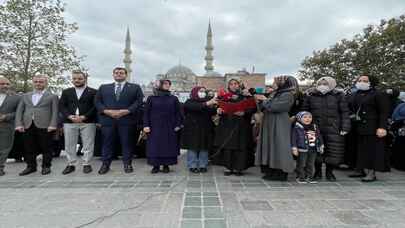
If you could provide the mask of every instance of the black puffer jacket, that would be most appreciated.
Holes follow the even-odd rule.
[[[344,158],[345,144],[345,137],[340,135],[341,131],[349,132],[351,127],[348,106],[344,93],[334,90],[325,94],[323,94],[315,90],[307,95],[301,108],[312,113],[315,123],[319,126],[325,147],[325,151],[323,157],[326,164],[336,166],[342,163]]]

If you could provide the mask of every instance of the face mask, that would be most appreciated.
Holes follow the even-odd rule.
[[[207,94],[204,92],[198,92],[198,97],[202,99],[206,97]]]
[[[323,94],[325,94],[329,92],[330,90],[329,86],[325,85],[319,85],[318,87],[317,85],[317,90]]]
[[[370,83],[362,82],[358,82],[356,83],[356,87],[358,90],[362,90],[365,91],[370,89]]]

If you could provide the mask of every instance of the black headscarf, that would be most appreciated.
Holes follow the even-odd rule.
[[[163,88],[163,84],[166,82],[167,82],[171,85],[172,84],[170,80],[166,79],[162,79],[160,80],[159,81],[159,85],[154,92],[154,95],[157,96],[167,96],[171,95],[171,91],[170,90],[166,90]]]

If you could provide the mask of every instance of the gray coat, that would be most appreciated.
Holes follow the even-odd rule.
[[[275,97],[271,99],[263,102],[264,114],[257,146],[256,157],[256,165],[266,166],[270,168],[282,170],[289,173],[294,171],[295,167],[295,163],[292,155],[291,146],[291,124],[288,113],[294,102],[294,98],[291,92],[284,92],[274,96]]]
[[[26,129],[30,128],[31,124],[34,123],[36,127],[40,128],[45,129],[49,127],[57,128],[58,106],[58,97],[46,90],[36,106],[34,106],[32,102],[32,98],[33,92],[30,92],[23,95],[17,109],[15,123],[16,127],[22,126]]]
[[[5,115],[5,118],[1,121],[0,122],[0,154],[7,153],[11,150],[13,144],[14,128],[14,123],[15,115],[18,104],[20,100],[20,97],[16,95],[7,95],[3,103],[0,107],[0,113],[1,115]]]

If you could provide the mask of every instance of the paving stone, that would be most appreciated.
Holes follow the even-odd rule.
[[[343,223],[345,224],[352,225],[370,225],[377,224],[377,221],[365,215],[358,211],[338,211],[330,213],[333,215]]]
[[[266,210],[273,210],[273,209],[267,201],[241,201],[242,206],[244,210],[257,210],[261,211]]]

